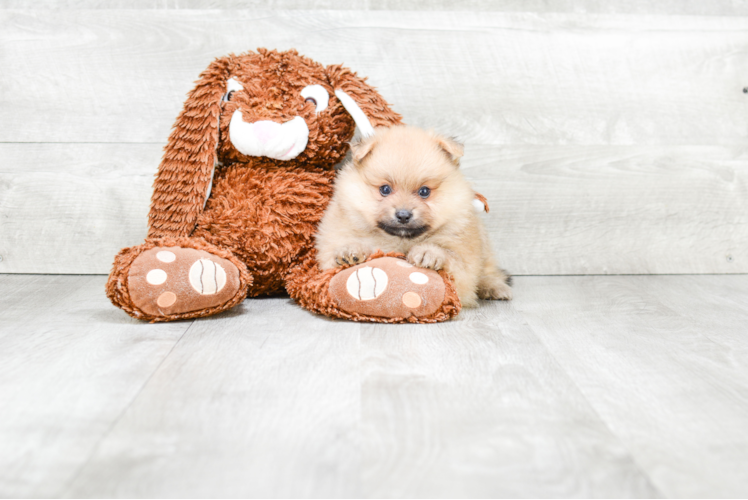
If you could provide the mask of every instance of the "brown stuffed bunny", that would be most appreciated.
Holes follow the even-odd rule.
[[[448,275],[421,269],[429,278],[426,284],[409,281],[410,265],[395,255],[374,254],[366,263],[323,272],[316,265],[313,234],[331,197],[336,165],[345,155],[357,124],[365,136],[375,127],[402,123],[378,93],[354,73],[339,65],[324,66],[295,52],[259,51],[218,58],[203,72],[175,123],[154,183],[146,243],[120,251],[106,286],[109,299],[133,317],[153,321],[166,321],[211,315],[231,308],[247,297],[286,292],[303,307],[326,315],[364,321],[393,322],[431,322],[447,320],[459,312],[460,304]]]

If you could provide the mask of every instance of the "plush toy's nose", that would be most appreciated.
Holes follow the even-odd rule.
[[[266,143],[270,141],[275,138],[280,130],[280,125],[274,122],[268,121],[259,121],[254,124],[254,131],[256,136],[261,143]]]
[[[263,156],[279,160],[286,161],[296,158],[307,146],[309,130],[304,118],[298,116],[284,123],[267,120],[258,121],[251,123],[244,122],[241,110],[236,110],[232,116],[229,128],[230,141],[239,152],[248,156]]]

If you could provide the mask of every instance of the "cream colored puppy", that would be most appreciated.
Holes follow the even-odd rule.
[[[463,306],[470,307],[477,305],[477,299],[512,299],[511,277],[496,265],[485,230],[473,206],[475,193],[458,168],[463,146],[449,139],[414,127],[397,126],[377,129],[374,135],[352,146],[352,160],[345,165],[336,178],[334,195],[318,229],[316,237],[317,257],[322,270],[346,264],[360,263],[376,250],[405,253],[409,263],[416,266],[437,270],[443,269],[453,276],[457,293]]]

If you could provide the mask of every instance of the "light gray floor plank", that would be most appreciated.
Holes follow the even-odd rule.
[[[472,143],[500,145],[513,144],[582,145],[670,144],[744,145],[748,136],[748,102],[742,90],[748,76],[748,17],[677,16],[546,13],[284,10],[248,10],[81,10],[0,10],[0,68],[0,142],[164,142],[190,88],[214,57],[259,48],[294,49],[324,64],[344,64],[366,77],[410,124],[438,129]]]
[[[199,321],[158,325],[136,322],[109,304],[103,294],[104,277],[0,275],[0,496],[142,497],[147,496],[393,497],[400,496],[589,496],[743,497],[748,491],[748,276],[614,276],[517,278],[513,303],[491,303],[442,325],[363,325],[314,317],[285,298],[249,300],[233,311]]]
[[[440,325],[366,325],[362,327],[362,365],[365,370],[362,389],[363,478],[364,490],[369,497],[651,497],[660,496],[617,437],[614,436],[510,303],[490,303],[477,310],[465,310],[458,321]]]
[[[468,144],[461,168],[477,190],[488,198],[491,211],[483,218],[503,267],[515,274],[575,274],[748,272],[748,149],[742,146],[487,146]],[[141,243],[145,235],[152,180],[161,156],[160,144],[0,144],[0,191],[0,272],[108,273],[119,248]]]
[[[741,384],[745,395],[748,388],[746,370],[748,355],[748,275],[728,276],[719,275],[694,277],[694,276],[670,276],[663,280],[648,280],[644,277],[637,278],[643,282],[649,281],[646,292],[656,295],[658,301],[668,308],[687,319],[696,328],[720,347],[725,358],[721,366],[723,370],[735,369],[735,383]],[[729,391],[729,385],[724,387]]]
[[[22,276],[0,275],[0,444],[0,497],[53,497],[59,495],[93,451],[96,445],[138,393],[190,324],[186,322],[161,325],[149,325],[132,320],[110,305],[104,294],[104,276]]]
[[[360,413],[359,324],[316,318],[284,298],[250,300],[223,316],[201,320],[192,327],[105,440],[72,485],[66,495],[90,497],[348,497],[360,495],[358,437]]]
[[[700,0],[664,0],[654,3],[643,0],[627,0],[611,2],[602,2],[596,0],[520,0],[431,0],[36,0],[33,4],[35,9],[54,9],[58,10],[83,9],[289,9],[393,10],[417,10],[421,11],[438,10],[457,11],[560,12],[633,14],[706,15],[719,16],[748,14],[748,3],[744,0],[713,0],[707,3]],[[0,9],[29,9],[29,0],[0,0]]]
[[[746,276],[694,277],[648,276],[635,277],[526,278],[517,281],[517,308],[602,418],[631,451],[637,463],[648,473],[656,487],[668,497],[742,497],[748,494],[748,367],[745,362],[747,325],[745,308],[731,307],[729,301],[748,302]],[[738,293],[724,294],[714,283],[741,284]],[[720,294],[727,302],[713,309],[710,304],[720,302]]]

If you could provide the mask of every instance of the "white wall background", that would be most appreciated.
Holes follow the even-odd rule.
[[[748,99],[748,1],[599,2],[590,0],[542,1],[303,1],[41,1],[0,0],[0,273],[108,273],[115,253],[122,247],[140,243],[145,235],[151,183],[171,126],[197,76],[215,56],[260,48],[295,49],[325,64],[343,63],[366,76],[410,123],[457,136],[466,143],[465,172],[489,201],[492,212],[484,217],[503,265],[515,274],[748,273]]]

